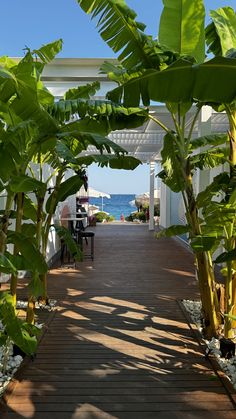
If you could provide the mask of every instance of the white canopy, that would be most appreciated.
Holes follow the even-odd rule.
[[[104,192],[98,191],[91,187],[89,187],[87,191],[87,196],[89,197],[98,198],[103,197],[101,198],[106,198],[110,199],[111,198],[110,194],[108,194]]]

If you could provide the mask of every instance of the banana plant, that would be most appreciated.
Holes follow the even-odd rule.
[[[211,105],[218,111],[225,111],[228,118],[229,126],[229,137],[230,147],[228,151],[229,175],[227,188],[224,191],[224,197],[221,204],[226,212],[231,210],[231,217],[224,226],[223,245],[225,252],[216,259],[216,263],[224,263],[226,267],[222,270],[225,274],[225,337],[233,337],[233,327],[236,324],[232,316],[236,314],[236,263],[235,250],[236,246],[235,215],[236,166],[236,103],[235,98],[231,101],[214,103]],[[230,7],[224,7],[210,12],[212,22],[206,27],[206,41],[209,48],[208,51],[215,55],[231,59],[236,61],[236,12]]]
[[[214,178],[213,182],[202,192],[198,195],[197,200],[199,208],[202,208],[202,228],[205,236],[195,238],[192,244],[195,247],[207,249],[212,253],[221,245],[226,250],[215,258],[214,262],[220,264],[224,263],[226,267],[221,270],[225,278],[225,304],[222,310],[222,316],[224,320],[224,333],[227,338],[233,337],[232,323],[233,309],[233,287],[234,273],[235,249],[236,227],[235,223],[236,219],[236,189],[233,185],[233,192],[229,195],[229,189],[232,185],[232,181],[230,177],[230,173],[224,172]]]
[[[43,141],[45,144],[45,135],[47,132],[46,143],[49,136],[56,132],[57,126],[54,121],[44,109],[43,105],[46,101],[49,104],[52,100],[52,96],[44,90],[40,82],[39,75],[47,61],[55,56],[61,47],[61,41],[59,40],[47,46],[43,46],[41,50],[33,51],[33,53],[40,57],[42,61],[41,63],[34,60],[32,53],[28,50],[24,58],[17,64],[8,60],[1,60],[4,69],[11,73],[14,78],[17,82],[17,94],[2,106],[0,112],[1,120],[5,123],[1,133],[1,152],[2,170],[0,175],[7,193],[6,206],[2,219],[2,233],[5,234],[5,242],[2,243],[2,251],[4,252],[7,235],[9,241],[9,235],[7,232],[9,217],[9,213],[12,208],[13,198],[16,202],[15,229],[16,236],[10,235],[14,247],[13,256],[17,257],[19,253],[23,254],[27,253],[22,248],[26,242],[19,240],[21,234],[24,208],[24,197],[26,192],[42,189],[44,188],[43,183],[32,179],[27,175],[28,166]],[[16,301],[17,275],[12,273],[11,282],[11,293],[13,297],[14,305]],[[43,265],[32,266],[29,257],[27,262],[29,270],[45,270],[45,264],[40,257],[35,259]],[[31,243],[33,247],[37,247],[35,243]]]
[[[150,106],[150,101],[165,102],[175,125],[175,133],[161,121],[149,114],[149,118],[159,125],[165,132],[164,145],[162,152],[163,164],[162,178],[173,191],[182,193],[185,206],[187,223],[184,229],[189,232],[191,238],[200,235],[201,231],[192,177],[196,168],[191,160],[191,143],[193,129],[198,117],[201,107],[195,108],[195,114],[190,129],[186,129],[186,116],[194,101],[192,90],[194,83],[185,85],[185,79],[193,81],[194,77],[193,65],[197,67],[204,61],[205,53],[204,19],[205,15],[204,5],[202,1],[196,1],[188,2],[163,0],[164,7],[160,22],[158,44],[159,50],[152,44],[148,56],[152,56],[152,62],[147,63],[142,57],[145,56],[147,39],[141,28],[137,28],[134,14],[128,18],[125,2],[116,5],[113,1],[78,1],[85,11],[98,19],[98,27],[101,35],[115,52],[122,51],[119,57],[121,64],[116,68],[106,63],[103,68],[111,79],[117,81],[119,87],[108,93],[107,97],[114,102],[122,103],[126,106],[139,106],[141,100],[145,106]],[[216,293],[214,287],[215,282],[212,262],[207,252],[199,252],[195,254],[199,285],[205,321],[205,333],[208,337],[217,334],[218,329],[217,304]],[[135,53],[131,52],[129,37],[130,29],[135,39]],[[114,28],[119,26],[118,34],[114,37]],[[116,25],[117,15],[121,16]],[[136,62],[132,61],[133,56],[136,57]],[[160,62],[158,66],[152,63]]]
[[[89,95],[94,93],[99,87],[98,82],[94,84],[80,87],[67,92],[64,99],[55,104],[46,106],[47,111],[50,117],[54,119],[57,126],[57,134],[53,133],[53,137],[48,139],[48,148],[44,148],[46,153],[38,152],[35,156],[35,163],[39,164],[40,182],[42,182],[42,164],[50,163],[54,169],[53,173],[56,177],[55,186],[51,195],[46,203],[46,214],[43,214],[43,208],[45,201],[45,194],[46,188],[43,193],[37,195],[37,240],[38,246],[41,250],[44,257],[46,257],[46,250],[49,232],[51,225],[52,217],[55,211],[58,202],[63,201],[69,196],[79,190],[83,183],[83,177],[78,175],[81,173],[81,165],[85,166],[81,159],[77,162],[76,155],[84,151],[91,145],[95,146],[100,153],[113,153],[113,156],[103,156],[102,164],[112,166],[118,168],[134,169],[139,163],[137,159],[127,156],[125,151],[103,135],[108,133],[113,129],[128,127],[135,127],[146,120],[147,116],[147,111],[140,109],[126,109],[123,107],[115,105],[108,101],[94,101],[88,100]],[[37,295],[41,295],[46,302],[47,297],[47,292],[46,271],[34,278],[34,287],[37,291]],[[63,176],[68,169],[74,170],[77,174],[63,182]],[[31,322],[33,318],[33,305],[30,310],[31,314],[28,318]],[[73,122],[73,117],[79,115],[80,120]],[[43,182],[47,185],[53,175]],[[91,159],[85,162],[87,165],[92,163]],[[32,302],[35,297],[35,293],[31,295]],[[93,161],[99,162],[98,155]],[[41,278],[41,285],[36,279]],[[77,253],[77,257],[81,256]]]
[[[2,292],[0,295],[0,317],[3,324],[4,329],[0,333],[0,346],[5,346],[6,344],[13,343],[19,347],[24,353],[31,356],[36,353],[37,345],[37,337],[39,334],[39,329],[35,326],[29,324],[22,320],[18,318],[15,312],[15,308],[13,298],[10,293],[6,292]],[[5,372],[7,361],[7,357],[6,355],[3,364],[3,373]]]

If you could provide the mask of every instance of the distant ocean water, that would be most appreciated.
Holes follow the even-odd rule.
[[[125,217],[127,216],[132,212],[136,210],[136,208],[137,207],[129,205],[131,204],[129,203],[135,199],[135,194],[111,194],[111,198],[110,199],[106,198],[103,198],[103,211],[104,211],[114,216],[116,220],[120,220],[120,217],[122,213]],[[102,210],[102,198],[90,198],[89,203],[95,205],[99,207],[100,211]]]

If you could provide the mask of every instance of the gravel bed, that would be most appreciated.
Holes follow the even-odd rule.
[[[18,354],[14,356],[13,344],[10,340],[7,345],[0,347],[0,397],[4,392],[7,386],[20,366],[23,360],[22,356]],[[49,300],[48,304],[46,305],[36,301],[35,308],[40,309],[44,310],[51,311],[55,310],[57,301],[55,300]],[[27,301],[18,300],[16,306],[17,309],[27,309]],[[38,329],[42,329],[44,325],[43,323],[35,323]],[[4,326],[0,320],[0,331],[4,331]]]
[[[203,339],[207,346],[208,350],[216,359],[219,365],[226,375],[231,382],[236,391],[236,356],[232,356],[231,358],[227,359],[222,356],[220,349],[220,340],[213,337],[210,341],[205,339]],[[201,302],[197,301],[185,300],[181,300],[186,310],[189,314],[192,320],[196,325],[200,332],[202,332],[202,323],[201,306]]]

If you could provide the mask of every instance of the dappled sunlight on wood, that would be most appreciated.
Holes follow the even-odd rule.
[[[127,311],[124,313],[117,314],[117,316],[133,319],[146,320],[144,319],[148,318],[148,315],[146,314],[135,312],[129,311]]]
[[[73,297],[77,296],[80,296],[84,294],[84,291],[81,291],[74,289],[67,288],[67,295],[70,296],[75,296]]]
[[[115,306],[119,306],[124,307],[131,308],[135,310],[148,311],[148,312],[151,310],[149,310],[144,306],[136,303],[132,301],[127,300],[123,300],[106,296],[94,296],[96,297],[92,297],[91,300],[110,304],[114,304]]]
[[[10,419],[106,419],[114,419],[199,418],[204,418],[234,419],[235,410],[221,382],[202,352],[176,299],[189,298],[198,299],[198,291],[192,263],[188,252],[174,240],[156,241],[145,226],[108,226],[96,226],[95,253],[95,262],[85,261],[78,264],[78,269],[66,268],[51,271],[49,277],[49,296],[57,300],[58,308],[38,349],[36,359],[24,368],[13,393],[9,393],[7,404]]]
[[[80,406],[81,407],[76,407],[75,413],[72,415],[71,419],[77,419],[84,413],[89,412],[89,415],[87,416],[82,416],[86,419],[98,419],[96,418],[105,419],[117,419],[117,416],[113,416],[113,415],[109,413],[109,414],[100,409],[93,404],[85,403]]]
[[[89,318],[82,315],[74,311],[68,310],[64,311],[63,310],[62,316],[67,317],[72,319],[81,320],[90,320]]]
[[[184,270],[178,270],[171,268],[172,269],[164,268],[163,269],[163,270],[170,273],[175,274],[182,276],[186,276],[188,277],[195,278],[194,274],[192,272],[188,272]]]

